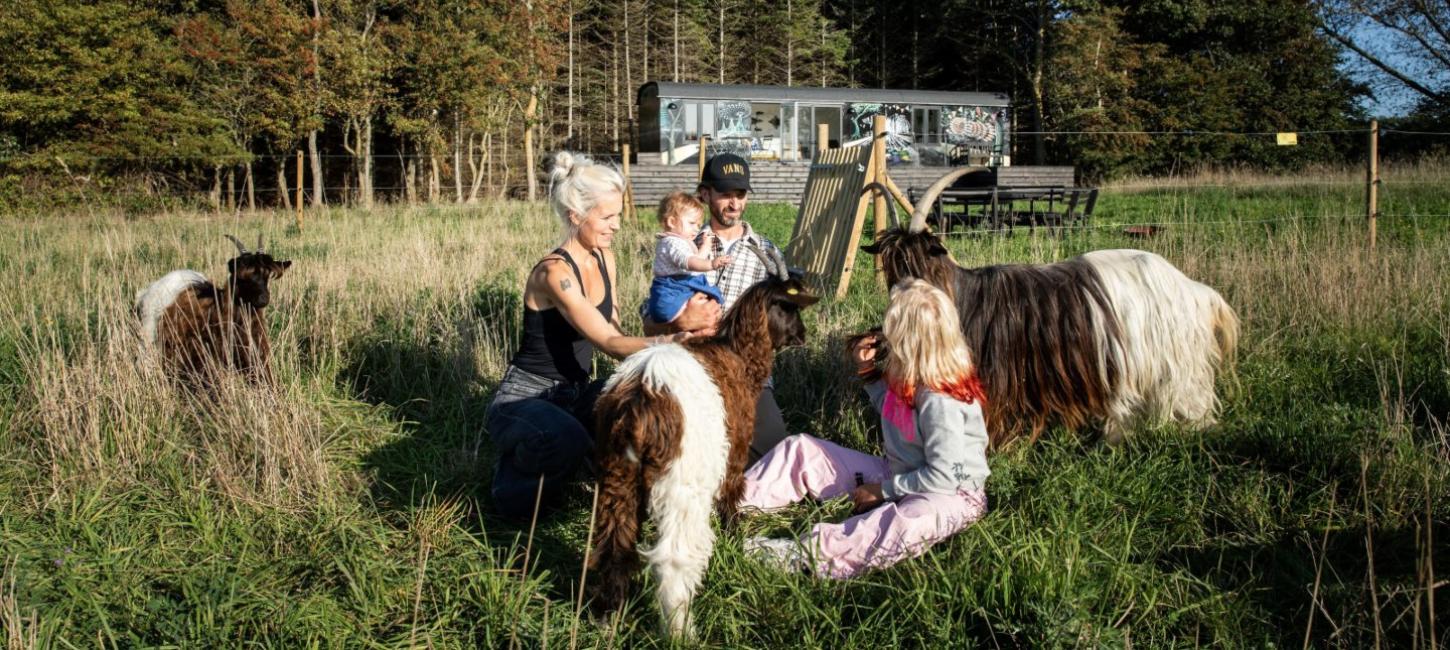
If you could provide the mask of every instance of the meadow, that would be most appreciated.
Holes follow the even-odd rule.
[[[494,517],[488,494],[491,454],[482,414],[518,339],[522,277],[558,239],[556,221],[543,204],[503,202],[469,206],[311,212],[300,232],[286,213],[122,215],[101,210],[0,216],[0,622],[9,648],[134,647],[665,647],[647,578],[622,616],[601,622],[579,612],[579,581],[590,530],[590,487],[580,484],[561,513],[523,527]],[[1088,228],[954,236],[949,247],[963,265],[1049,261],[1104,247],[1151,249],[1222,292],[1244,321],[1238,359],[1219,384],[1224,403],[1220,425],[1202,432],[1150,427],[1116,448],[1065,430],[993,455],[988,517],[921,558],[845,583],[784,574],[751,562],[739,549],[743,534],[786,534],[847,512],[840,500],[755,518],[720,541],[695,608],[702,646],[759,648],[936,647],[1450,647],[1450,199],[1442,164],[1386,168],[1377,248],[1366,247],[1362,177],[1351,170],[1285,177],[1245,174],[1170,181],[1147,179],[1108,187]],[[139,357],[130,304],[135,291],[174,267],[224,276],[231,232],[252,243],[260,230],[269,251],[295,264],[273,287],[271,323],[277,391],[229,381],[204,398],[176,390]],[[808,311],[809,346],[785,351],[776,361],[777,394],[791,429],[874,450],[877,425],[842,356],[841,339],[880,321],[886,291],[867,273],[858,273],[847,296]],[[649,280],[652,214],[645,210],[616,239],[623,319],[631,329]],[[794,207],[756,204],[746,217],[777,242],[789,238]],[[1122,225],[1162,223],[1157,238],[1129,239]]]

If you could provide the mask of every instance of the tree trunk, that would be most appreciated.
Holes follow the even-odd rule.
[[[574,130],[575,126],[574,119],[574,101],[575,93],[574,78],[575,70],[574,66],[575,40],[573,0],[570,0],[568,8],[569,12],[568,21],[568,37],[567,110],[566,147],[573,147]]]
[[[309,157],[312,175],[313,195],[311,201],[313,208],[325,206],[325,193],[323,165],[318,146],[318,129],[312,129],[308,135]],[[313,0],[313,38],[312,47],[314,75],[314,117],[320,119],[322,107],[321,62],[319,48],[319,36],[322,22],[318,0]]]
[[[222,177],[222,166],[214,166],[213,181],[209,196],[213,211],[220,211],[221,207]]]
[[[539,91],[538,85],[531,86],[529,98],[524,113],[524,159],[527,181],[527,198],[531,203],[537,199],[537,187],[534,152],[534,131]]]
[[[644,15],[642,20],[643,30],[642,59],[642,80],[646,82],[650,80],[649,66],[650,58],[650,46],[651,18],[649,8],[649,0],[645,1]]]
[[[887,49],[886,36],[887,29],[885,25],[878,22],[879,42],[878,54],[879,70],[878,86],[883,89],[886,88],[886,66],[885,61]],[[878,15],[882,13],[878,2]]]
[[[311,206],[316,207],[325,206],[325,192],[323,170],[323,165],[317,142],[317,129],[309,132],[308,140],[309,156],[312,178],[312,191]]]
[[[290,212],[293,208],[286,174],[287,170],[287,165],[283,163],[278,165],[277,170],[277,190],[279,194],[279,202],[283,209]]]
[[[611,96],[609,104],[610,108],[610,116],[611,150],[617,150],[619,139],[619,125],[621,112],[620,107],[621,101],[619,87],[619,50],[617,32],[616,30],[611,39]]]
[[[912,0],[912,62],[912,89],[918,89],[919,69],[920,56],[919,41],[920,26],[919,23],[919,10],[917,6],[917,0]]]
[[[854,72],[856,67],[855,54],[855,45],[857,37],[858,27],[856,12],[856,0],[850,0],[850,24],[846,59],[847,63],[846,67],[848,76],[847,83],[847,87],[854,87],[855,83]]]
[[[1046,0],[1037,0],[1037,24],[1035,28],[1035,43],[1033,57],[1032,83],[1031,91],[1033,99],[1033,113],[1034,129],[1037,133],[1034,137],[1034,158],[1037,165],[1045,165],[1046,151],[1043,115],[1044,111],[1045,95],[1043,84],[1045,59],[1045,40],[1048,16]]]
[[[786,42],[786,87],[793,86],[793,0],[787,0]]]
[[[371,153],[372,137],[372,116],[370,115],[361,119],[362,126],[357,138],[358,160],[360,165],[358,179],[359,200],[362,208],[370,210],[373,206],[373,166]]]
[[[236,211],[237,207],[236,187],[235,176],[235,167],[228,167],[226,171],[226,207],[228,211]]]
[[[673,55],[673,81],[676,83],[680,82],[680,57],[679,48],[680,44],[679,37],[680,12],[679,7],[679,0],[675,0],[674,7]]]
[[[718,83],[725,84],[725,46],[724,23],[724,14],[725,4],[724,0],[717,0],[718,57]]]
[[[440,186],[439,179],[439,168],[436,153],[430,153],[429,158],[428,193],[428,203],[435,206],[439,201]]]
[[[253,176],[253,163],[249,160],[245,165],[245,182],[244,182],[247,198],[247,207],[249,212],[255,212],[256,208],[254,179]]]
[[[509,149],[510,139],[506,133],[503,138],[502,164],[503,168],[502,173],[502,178],[498,190],[498,194],[499,198],[507,198],[508,187],[511,180],[512,162]]]
[[[402,144],[400,155],[403,172],[403,182],[405,193],[405,200],[411,206],[417,203],[417,184],[416,176],[417,172],[416,155],[406,155],[407,144],[406,140]]]
[[[476,149],[482,149],[475,145],[474,135],[470,134],[468,141],[468,158],[470,173],[470,190],[467,199],[467,203],[472,204],[477,203],[483,178],[482,172],[483,162],[487,157],[486,149],[481,150],[479,159],[474,157]]]
[[[456,115],[454,119],[455,125],[453,144],[453,172],[455,195],[455,203],[463,203],[464,201],[462,172],[463,168],[462,163],[463,148],[461,124]]]
[[[629,99],[634,89],[631,65],[631,36],[629,6],[631,0],[625,0],[624,9],[624,54],[623,67],[625,82],[625,95],[624,100],[626,124],[632,123],[634,116],[634,103]],[[626,126],[626,137],[628,137],[628,130]]]

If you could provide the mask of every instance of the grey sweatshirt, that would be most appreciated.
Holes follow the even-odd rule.
[[[981,490],[990,471],[986,459],[988,435],[980,403],[968,404],[923,388],[916,391],[914,402],[914,431],[902,431],[886,416],[885,407],[888,390],[884,381],[878,381],[864,386],[873,404],[881,414],[884,446],[892,477],[882,484],[883,495],[894,502],[907,495],[923,493],[954,494],[959,490]]]

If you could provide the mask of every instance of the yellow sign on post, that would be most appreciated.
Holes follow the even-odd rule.
[[[1276,134],[1276,141],[1278,146],[1297,146],[1297,132],[1280,132]]]

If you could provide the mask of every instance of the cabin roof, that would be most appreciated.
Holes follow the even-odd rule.
[[[1011,102],[1005,93],[857,88],[831,88],[792,86],[698,84],[651,81],[640,87],[637,99],[641,104],[648,97],[713,100],[734,100],[764,102],[881,103],[916,105],[937,105],[1008,106]]]

